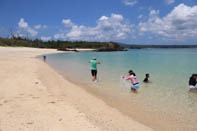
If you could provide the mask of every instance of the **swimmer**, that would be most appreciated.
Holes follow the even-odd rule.
[[[197,74],[192,74],[192,75],[189,80],[189,88],[191,89],[195,89],[196,88],[197,89],[196,85],[197,83],[197,79],[196,81],[197,77]]]
[[[149,83],[149,79],[150,75],[148,72],[146,75],[145,73],[145,79],[142,81],[145,83]]]

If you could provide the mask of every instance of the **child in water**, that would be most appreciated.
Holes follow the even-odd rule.
[[[46,56],[44,54],[43,59],[45,62],[46,60]]]
[[[130,80],[133,86],[131,86],[131,91],[136,91],[139,87],[139,82],[137,81],[135,73],[131,70],[129,70],[128,74],[130,75],[128,77],[124,77],[123,75],[123,79],[128,80]]]
[[[189,80],[189,88],[192,89],[197,88],[196,85],[197,83],[197,79],[196,81],[197,77],[197,74],[192,74],[192,75]]]
[[[143,81],[144,83],[148,83],[149,82],[149,78],[150,76],[148,72],[145,76],[145,79]]]

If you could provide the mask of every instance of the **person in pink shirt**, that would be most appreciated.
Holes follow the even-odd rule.
[[[131,70],[129,70],[128,74],[130,75],[128,77],[124,77],[123,75],[123,79],[128,80],[130,80],[132,84],[131,89],[132,91],[136,91],[139,87],[139,82],[137,81],[135,73]]]

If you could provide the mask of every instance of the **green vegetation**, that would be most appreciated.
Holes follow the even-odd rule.
[[[132,45],[120,44],[113,42],[96,42],[78,41],[59,41],[61,40],[53,41],[48,41],[46,42],[38,39],[32,40],[26,38],[13,36],[10,38],[1,38],[0,36],[0,46],[5,46],[20,47],[24,47],[43,48],[49,48],[61,50],[66,51],[71,49],[71,51],[77,51],[76,48],[89,48],[94,49],[97,51],[125,51],[125,48],[133,49],[137,49],[154,48],[197,48],[197,45]]]
[[[21,47],[26,47],[43,48],[49,48],[61,50],[67,50],[69,48],[75,49],[76,48],[84,48],[99,49],[103,49],[102,52],[105,48],[107,52],[109,48],[111,52],[113,50],[118,51],[116,50],[121,49],[124,48],[119,45],[119,44],[112,42],[95,42],[77,41],[59,41],[61,40],[55,41],[49,41],[45,42],[41,40],[35,39],[36,40],[31,40],[26,38],[20,37],[13,37],[11,38],[0,38],[0,46],[4,46]]]

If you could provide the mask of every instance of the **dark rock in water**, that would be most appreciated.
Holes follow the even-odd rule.
[[[69,51],[80,52],[78,50],[74,49],[62,48],[56,49],[59,51]]]
[[[105,52],[118,51],[126,51],[128,50],[118,44],[113,42],[110,42],[104,47],[99,48],[95,51],[100,52]]]
[[[123,48],[112,48],[108,47],[105,47],[101,48],[95,50],[98,52],[106,52],[119,51],[127,51],[127,49]]]

